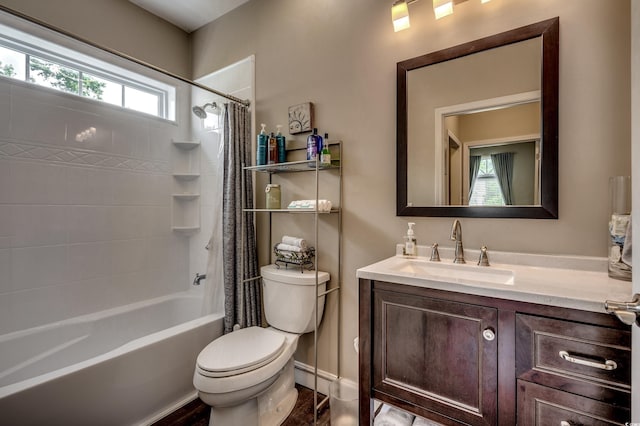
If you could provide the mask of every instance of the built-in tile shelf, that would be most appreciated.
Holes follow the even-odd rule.
[[[192,235],[200,229],[200,190],[199,186],[200,168],[200,141],[178,140],[172,138],[172,144],[174,148],[172,151],[172,174],[173,178],[172,209],[172,230],[185,235]]]
[[[201,196],[198,194],[181,193],[177,194],[173,194],[174,199],[185,201],[188,201],[197,199]]]
[[[172,143],[177,147],[183,150],[191,150],[195,148],[200,146],[200,141],[196,141],[180,140],[172,139]]]
[[[200,174],[198,173],[173,173],[173,177],[178,180],[187,181],[195,180],[195,179],[199,178]]]

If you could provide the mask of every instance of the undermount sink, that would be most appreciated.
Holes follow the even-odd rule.
[[[472,283],[486,283],[508,285],[514,285],[515,277],[514,271],[507,269],[499,268],[491,266],[487,267],[483,267],[470,264],[460,264],[437,262],[408,258],[396,257],[394,262],[388,265],[388,271],[408,275],[417,278],[443,280],[463,283],[467,282]]]

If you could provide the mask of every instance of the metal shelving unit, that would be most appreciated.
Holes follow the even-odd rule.
[[[330,401],[328,393],[320,402],[318,391],[318,302],[324,295],[326,304],[331,293],[336,293],[336,309],[337,313],[336,330],[336,351],[337,378],[341,376],[340,362],[341,332],[341,303],[340,290],[342,283],[342,161],[342,141],[328,141],[328,145],[332,151],[332,158],[334,158],[334,150],[338,153],[338,160],[332,160],[331,166],[321,166],[319,161],[297,161],[257,166],[244,166],[243,170],[269,174],[269,183],[271,183],[273,175],[284,173],[315,173],[315,194],[316,206],[318,205],[320,185],[320,174],[328,172],[338,173],[338,206],[328,211],[320,211],[316,209],[263,209],[257,208],[243,209],[244,212],[269,213],[269,247],[273,247],[272,240],[272,214],[295,214],[312,215],[314,220],[314,238],[315,256],[314,267],[316,279],[316,300],[314,336],[314,403],[315,407],[314,414],[314,425],[317,425],[318,411]],[[322,217],[338,215],[337,244],[337,268],[338,274],[330,280],[330,287],[319,293],[318,267],[319,263],[319,221]],[[261,277],[253,277],[248,280],[258,279]]]

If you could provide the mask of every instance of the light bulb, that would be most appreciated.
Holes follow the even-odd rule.
[[[397,32],[406,29],[410,27],[410,22],[409,17],[408,6],[405,0],[397,0],[392,7],[392,19],[394,27],[394,31]]]

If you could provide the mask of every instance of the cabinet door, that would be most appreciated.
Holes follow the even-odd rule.
[[[517,402],[518,406],[518,424],[529,426],[547,426],[551,425],[568,426],[574,425],[589,426],[601,426],[626,425],[630,418],[630,413],[628,409],[611,405],[566,392],[524,381],[518,380]]]
[[[445,424],[496,425],[497,420],[497,310],[492,308],[382,290],[374,290],[373,361],[373,396]]]

